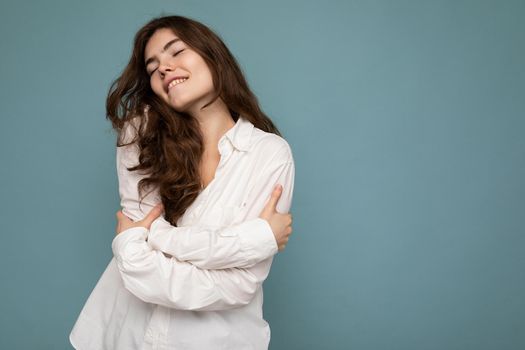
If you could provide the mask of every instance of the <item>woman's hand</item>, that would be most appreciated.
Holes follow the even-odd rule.
[[[264,208],[259,216],[261,218],[267,220],[271,227],[275,237],[278,246],[278,250],[280,251],[284,250],[287,243],[292,230],[291,223],[292,225],[292,215],[288,213],[282,214],[277,212],[276,207],[278,201],[282,193],[282,185],[278,184],[274,189],[268,202]]]
[[[121,209],[116,213],[117,221],[116,235],[130,228],[137,227],[144,227],[149,229],[153,221],[159,217],[163,211],[163,207],[162,202],[153,207],[150,211],[142,220],[135,222],[122,213]]]

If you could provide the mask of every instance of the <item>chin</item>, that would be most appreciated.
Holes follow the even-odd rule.
[[[179,112],[180,112],[184,111],[182,110],[184,106],[178,103],[174,103],[170,98],[168,95],[164,95],[163,97],[162,95],[162,100],[168,105],[174,109]]]
[[[184,104],[174,103],[171,101],[169,101],[168,104],[175,110],[180,113],[186,112],[187,108],[188,107]]]

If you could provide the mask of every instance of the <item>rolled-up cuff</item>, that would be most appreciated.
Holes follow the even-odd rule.
[[[140,246],[129,244],[134,241],[145,241],[147,237],[148,233],[148,229],[144,227],[133,227],[123,231],[114,237],[111,245],[114,256],[118,262],[122,263],[122,260],[127,256],[133,256],[134,249],[140,249]]]

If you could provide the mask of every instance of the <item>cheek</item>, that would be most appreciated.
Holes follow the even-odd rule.
[[[152,90],[157,94],[162,94],[163,92],[163,88],[162,83],[159,78],[155,77],[151,79],[150,80],[150,85]]]
[[[205,67],[201,68],[201,74],[199,75],[199,79],[202,85],[201,86],[207,90],[212,90],[214,89],[213,78],[211,72],[206,68],[208,67]]]
[[[206,63],[201,57],[196,56],[191,58],[187,63],[190,68],[191,66],[194,73],[196,77],[200,84],[208,90],[213,88],[213,80],[211,72]]]

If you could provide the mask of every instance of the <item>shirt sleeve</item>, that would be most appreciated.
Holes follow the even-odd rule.
[[[203,269],[221,269],[235,267],[250,267],[277,253],[278,249],[274,235],[269,225],[266,225],[256,218],[242,222],[238,224],[222,228],[202,226],[203,225],[174,227],[161,215],[151,224],[147,241],[153,249],[159,250],[174,257],[180,261],[187,261]],[[138,164],[138,148],[135,143],[127,146],[117,147],[116,154],[116,162],[122,211],[127,216],[136,222],[142,219],[160,200],[157,189],[147,195],[139,205],[138,182],[145,176],[136,171],[130,172],[127,168]],[[124,133],[126,138],[133,136],[129,123]]]
[[[163,252],[154,249],[145,241],[149,231],[141,226],[123,231],[113,239],[112,248],[125,287],[132,293],[144,301],[176,309],[200,311],[210,311],[228,309],[245,305],[251,302],[259,287],[268,276],[273,259],[273,255],[249,268],[203,269],[191,263],[178,260],[174,257],[166,257]],[[263,172],[249,194],[247,199],[248,217],[254,218],[252,224],[262,229],[271,230],[268,221],[257,217],[266,204],[276,184],[280,183],[284,188],[276,207],[277,211],[281,213],[290,212],[294,182],[294,161],[286,161],[270,168]]]

